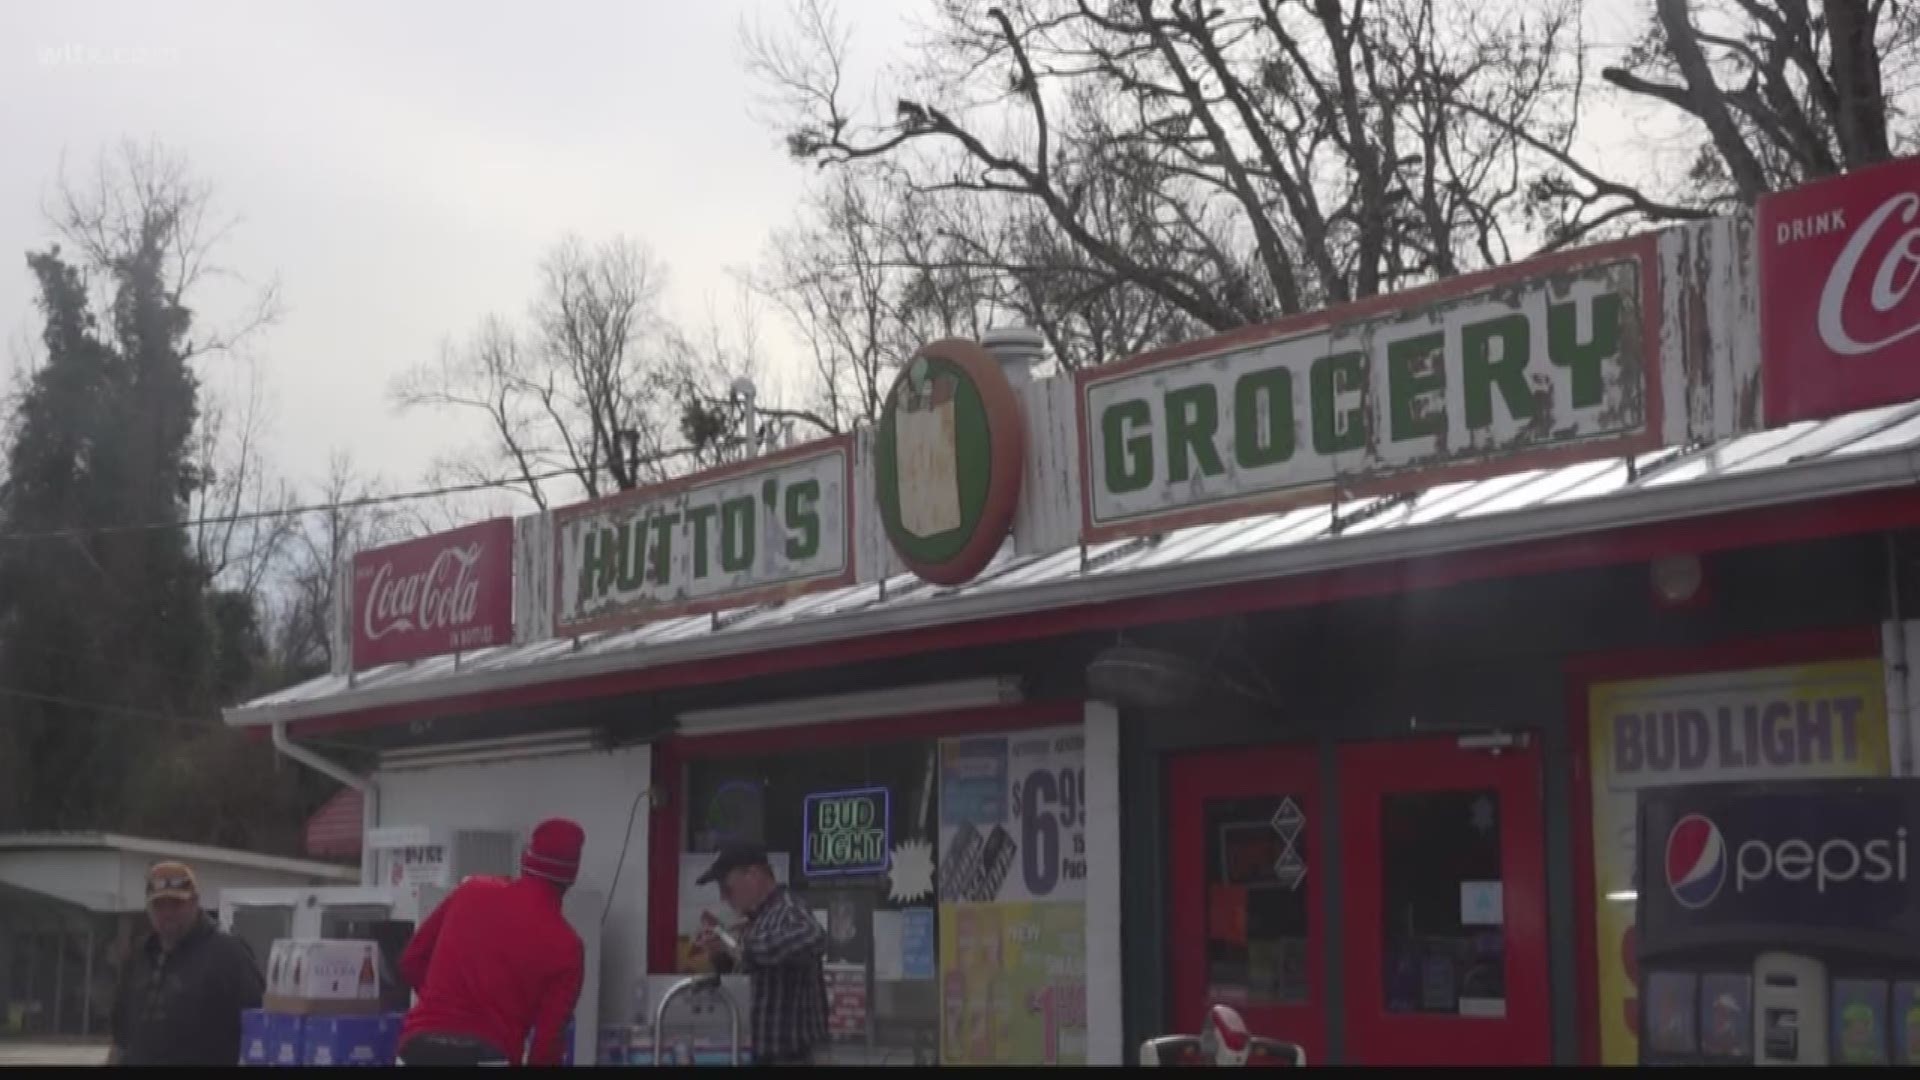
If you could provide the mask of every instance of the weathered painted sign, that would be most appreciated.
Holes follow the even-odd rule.
[[[1331,496],[1381,494],[1656,447],[1661,439],[1656,238],[1648,236],[1586,249],[1165,350],[1115,366],[1079,372],[1084,538],[1101,540],[1268,512]]]
[[[1920,272],[1920,158],[1907,158],[1759,199],[1757,209],[1764,400],[1768,427],[1920,399],[1920,296],[1912,291]]]
[[[842,436],[684,479],[554,511],[554,633],[564,636],[614,628],[674,616],[748,605],[851,583],[851,442]]]
[[[902,370],[885,402],[874,439],[875,499],[888,540],[901,561],[925,581],[954,586],[972,579],[988,564],[1006,537],[1017,506],[1022,477],[1025,431],[1019,404],[1002,369],[981,345],[966,340],[949,339],[926,344]]]
[[[352,561],[351,658],[355,670],[463,651],[507,645],[513,642],[513,520],[505,517],[357,554]]]

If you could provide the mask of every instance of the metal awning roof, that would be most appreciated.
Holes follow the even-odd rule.
[[[226,866],[343,881],[358,881],[359,869],[332,863],[290,858],[215,846],[94,831],[0,832],[0,856],[17,852],[72,851],[86,852],[97,851],[132,854],[152,859],[173,859],[186,862],[202,873],[212,866]]]
[[[742,610],[675,619],[573,639],[553,639],[447,657],[317,678],[226,711],[227,722],[238,727],[292,722],[571,680],[969,622],[1387,562],[1901,487],[1920,482],[1920,403],[1910,403],[1728,439],[1703,448],[1605,460],[1435,487],[1413,496],[1307,508],[1176,531],[1159,537],[1110,542],[1038,556],[1001,558],[971,583],[950,589],[930,586],[909,575]]]

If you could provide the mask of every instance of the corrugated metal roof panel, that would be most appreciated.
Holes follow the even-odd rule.
[[[571,655],[637,651],[671,642],[909,605],[936,604],[953,597],[1057,584],[1078,578],[1107,577],[1319,541],[1332,542],[1458,519],[1513,513],[1596,498],[1632,489],[1685,485],[1786,466],[1810,459],[1909,448],[1920,444],[1920,403],[1866,411],[1822,422],[1797,424],[1686,451],[1667,450],[1641,457],[1631,480],[1625,460],[1613,459],[1440,486],[1407,498],[1363,500],[1338,507],[1342,535],[1330,536],[1334,509],[1320,505],[1175,531],[1160,537],[1088,545],[1084,553],[1077,548],[1034,556],[1010,557],[1011,545],[978,579],[954,590],[929,586],[908,575],[807,596],[745,612],[712,616],[683,617],[581,639],[577,644],[563,639],[488,650],[462,657],[460,671],[532,668]],[[318,701],[354,690],[446,680],[456,672],[451,657],[366,671],[353,680],[330,675],[258,698],[241,710]]]

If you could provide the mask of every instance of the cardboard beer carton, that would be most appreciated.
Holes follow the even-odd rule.
[[[390,1067],[394,1065],[402,1016],[398,1014],[312,1017],[306,1020],[301,1065],[315,1067]]]
[[[270,953],[268,990],[265,1003],[268,1012],[308,1016],[352,1016],[375,1015],[381,1012],[378,944],[371,941],[333,939],[317,940],[287,940],[276,941]]]

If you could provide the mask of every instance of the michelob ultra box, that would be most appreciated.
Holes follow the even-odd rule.
[[[338,939],[302,940],[284,939],[275,942],[270,951],[265,1007],[271,1012],[301,1015],[364,1015],[380,1013],[379,947],[376,942]]]

